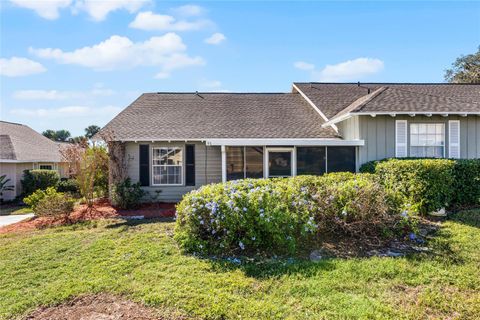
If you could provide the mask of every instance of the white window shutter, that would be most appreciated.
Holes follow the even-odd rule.
[[[453,158],[457,159],[460,158],[460,121],[458,120],[450,120],[449,122],[448,120],[449,126],[449,158]]]
[[[395,150],[395,156],[399,158],[403,157],[407,157],[407,120],[396,120],[395,134],[396,138],[395,139],[396,143]]]

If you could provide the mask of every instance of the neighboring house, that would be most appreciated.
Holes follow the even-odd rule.
[[[60,152],[60,144],[52,141],[25,125],[3,121],[0,121],[0,175],[6,175],[11,180],[9,184],[14,185],[14,190],[4,192],[3,196],[4,200],[10,200],[21,194],[22,190],[21,185],[21,181],[24,170],[37,169],[41,169],[58,170],[61,176],[63,172],[62,158]]]
[[[243,178],[279,177],[340,171],[357,171],[362,164],[368,161],[392,157],[480,158],[480,85],[440,84],[386,84],[293,83],[292,93],[145,93],[118,115],[103,129],[114,133],[114,140],[124,145],[127,174],[134,181],[138,181],[152,194],[159,190],[159,200],[177,201],[187,192],[205,184]]]

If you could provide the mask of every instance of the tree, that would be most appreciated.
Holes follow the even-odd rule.
[[[51,140],[56,141],[56,131],[49,129],[45,131],[41,134]]]
[[[467,55],[463,55],[456,59],[452,65],[451,69],[447,69],[444,77],[447,82],[454,83],[473,83],[480,84],[480,45],[477,52],[472,54]]]
[[[95,134],[99,132],[101,128],[99,126],[95,125],[91,125],[86,128],[85,129],[85,137],[88,139],[92,139]]]
[[[70,132],[67,130],[59,130],[57,131],[56,132],[56,141],[66,142],[71,136]]]
[[[54,141],[64,142],[68,141],[71,136],[70,132],[67,130],[58,130],[56,131],[54,130],[49,129],[45,131],[41,134],[48,138]]]
[[[70,140],[68,141],[75,144],[81,144],[79,145],[86,146],[88,143],[88,141],[86,137],[84,136],[79,136],[68,139]]]

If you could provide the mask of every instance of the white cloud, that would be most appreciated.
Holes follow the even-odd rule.
[[[112,89],[99,88],[95,87],[95,88],[89,91],[68,91],[46,90],[18,90],[13,92],[12,97],[17,100],[50,100],[52,101],[57,100],[80,99],[92,97],[106,96],[110,96],[115,93]]]
[[[129,24],[129,27],[143,30],[152,31],[182,31],[199,30],[212,25],[211,21],[206,19],[202,19],[194,21],[177,20],[172,16],[168,15],[156,14],[151,11],[147,11],[138,13],[134,20]]]
[[[187,17],[192,16],[199,16],[204,14],[205,10],[205,9],[197,5],[193,5],[189,4],[191,5],[184,5],[173,9],[172,11],[179,15]]]
[[[0,74],[9,77],[17,77],[24,76],[41,73],[47,70],[43,65],[39,63],[26,58],[17,57],[13,57],[8,59],[4,58],[0,58]]]
[[[176,69],[192,66],[204,65],[205,61],[200,57],[192,57],[185,53],[187,47],[183,42],[181,37],[174,33],[168,33],[164,35],[152,37],[144,42],[132,42],[129,38],[116,35],[112,36],[108,39],[92,46],[83,47],[70,52],[66,52],[59,49],[48,48],[40,49],[30,48],[30,52],[42,58],[56,60],[58,63],[79,65],[101,71],[120,69],[126,69],[141,66],[155,66],[160,67],[162,72],[167,72]]]
[[[224,41],[226,40],[226,38],[224,34],[220,33],[214,33],[209,37],[204,40],[205,43],[215,45],[219,44]]]
[[[294,63],[294,67],[298,69],[303,70],[310,71],[315,69],[315,65],[313,64],[308,63],[303,61],[298,61]]]
[[[384,62],[382,60],[369,58],[359,58],[352,60],[350,60],[333,65],[328,65],[318,72],[314,71],[314,78],[320,81],[330,81],[334,82],[339,81],[353,81],[357,80],[366,76],[375,74],[383,70],[384,66]]]
[[[67,107],[53,108],[40,108],[36,109],[24,108],[16,108],[11,110],[10,114],[17,116],[34,118],[53,119],[68,119],[71,117],[96,117],[107,116],[112,117],[122,110],[121,108],[112,106],[99,107],[79,106],[65,106]]]
[[[131,13],[136,12],[146,4],[150,2],[150,0],[77,0],[74,7],[74,11],[85,11],[91,17],[96,21],[100,21],[104,20],[109,13],[113,11],[120,10],[126,10]]]
[[[137,11],[146,4],[150,3],[150,0],[10,0],[14,5],[33,10],[40,16],[46,19],[53,20],[58,18],[60,9],[70,8],[73,13],[77,13],[81,11],[85,12],[92,18],[97,21],[104,20],[110,12],[118,10],[126,10],[131,13],[133,13]]]
[[[34,11],[43,18],[51,20],[57,19],[59,16],[59,10],[68,7],[72,4],[72,0],[10,0],[14,5],[25,8],[30,9]]]

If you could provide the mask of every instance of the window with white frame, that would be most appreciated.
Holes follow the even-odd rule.
[[[445,123],[410,123],[410,157],[426,157],[441,158],[445,156]]]
[[[183,182],[183,149],[180,147],[155,147],[152,151],[152,185],[181,185]]]
[[[53,165],[49,164],[40,164],[39,167],[39,169],[44,170],[53,170]]]

